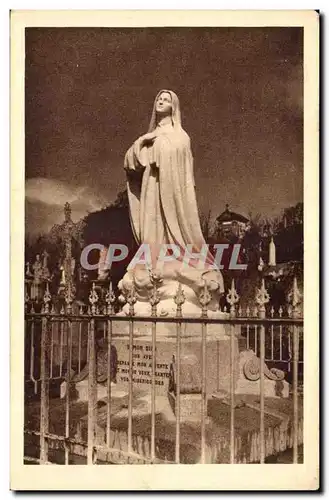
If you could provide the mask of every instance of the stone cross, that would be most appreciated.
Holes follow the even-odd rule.
[[[64,206],[64,223],[59,225],[59,224],[54,225],[50,232],[51,238],[60,238],[64,240],[65,248],[65,254],[63,264],[63,269],[62,278],[65,277],[65,289],[69,291],[70,296],[73,296],[75,292],[75,287],[73,281],[73,274],[72,272],[74,260],[72,256],[72,238],[81,243],[82,238],[81,237],[85,224],[84,220],[77,223],[73,223],[71,216],[71,206],[67,201]]]

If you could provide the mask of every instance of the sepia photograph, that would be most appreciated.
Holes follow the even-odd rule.
[[[126,489],[131,468],[137,476],[157,465],[159,475],[166,465],[206,465],[233,466],[231,474],[251,474],[238,465],[255,464],[254,472],[284,470],[297,490],[299,474],[313,464],[307,489],[316,489],[318,482],[318,442],[311,438],[313,450],[309,455],[304,408],[312,393],[314,417],[310,430],[318,436],[318,407],[316,379],[318,367],[317,277],[309,276],[306,259],[312,251],[315,268],[318,260],[317,65],[307,70],[307,60],[318,57],[316,12],[302,11],[304,22],[293,21],[293,13],[280,11],[285,22],[243,22],[220,15],[211,23],[142,23],[143,13],[137,23],[114,22],[92,25],[85,12],[84,23],[64,23],[40,22],[17,11],[12,17],[12,26],[20,24],[20,49],[13,47],[23,60],[17,94],[21,112],[11,125],[21,128],[21,135],[13,132],[22,153],[11,161],[21,187],[11,231],[19,236],[15,281],[20,334],[11,333],[19,370],[10,375],[22,387],[21,416],[15,432],[21,434],[20,466],[32,477],[39,477],[37,466],[66,465],[57,474],[85,465],[91,478],[98,465],[124,466],[120,489]],[[315,83],[313,102],[305,100],[308,81]],[[158,489],[151,481],[135,489]],[[306,147],[311,139],[315,145],[309,157]],[[308,101],[313,108],[306,123]]]

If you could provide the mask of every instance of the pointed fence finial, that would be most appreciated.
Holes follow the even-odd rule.
[[[230,312],[231,316],[235,316],[236,312],[236,307],[234,306],[238,303],[239,299],[239,296],[236,291],[234,279],[232,279],[231,287],[226,297],[227,301],[230,306]]]
[[[70,314],[72,313],[72,305],[74,297],[72,292],[72,288],[70,282],[68,282],[66,289],[65,287],[64,298],[65,300],[67,313]]]
[[[49,285],[47,282],[45,292],[43,298],[44,307],[44,311],[45,313],[49,313],[49,303],[51,300],[51,295],[49,291]]]
[[[261,288],[257,289],[256,296],[256,301],[258,305],[258,310],[260,318],[261,317],[265,317],[265,311],[266,313],[265,304],[269,303],[270,297],[265,287],[265,283],[264,279],[262,279]]]
[[[99,298],[97,293],[96,288],[95,282],[93,282],[92,288],[89,295],[89,301],[91,305],[91,314],[96,314],[96,303],[97,303]]]
[[[129,314],[130,316],[134,316],[135,315],[134,306],[137,301],[135,286],[133,284],[130,290],[127,297],[127,301],[129,305]]]
[[[283,309],[281,305],[280,306],[278,312],[279,313],[279,317],[281,318],[283,314]]]
[[[202,317],[207,317],[208,311],[208,306],[211,301],[211,297],[212,299],[210,292],[209,292],[207,283],[204,279],[204,284],[202,289],[199,295],[199,301],[201,305],[202,309]]]
[[[290,304],[291,310],[291,314],[295,317],[297,317],[301,315],[300,305],[302,301],[302,295],[298,287],[297,279],[296,275],[293,280],[293,285],[291,290],[288,295],[288,301]]]
[[[181,317],[182,315],[182,306],[185,302],[185,296],[181,283],[180,284],[179,282],[178,287],[176,294],[174,298],[174,301],[177,307],[176,314],[177,317]]]
[[[151,305],[151,314],[154,318],[157,314],[157,305],[159,304],[160,300],[160,296],[158,290],[158,286],[161,280],[151,272],[150,274],[151,282],[153,285],[152,290],[149,296],[149,301]]]
[[[108,290],[105,297],[105,301],[107,305],[107,314],[109,314],[109,315],[113,314],[114,306],[115,300],[116,302],[116,297],[114,291],[113,292],[112,282],[110,281]]]

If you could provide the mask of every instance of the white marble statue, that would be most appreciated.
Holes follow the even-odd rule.
[[[205,260],[205,266],[201,270],[197,258],[182,266],[183,256],[186,248],[190,248],[190,253],[198,254],[205,244],[201,229],[196,199],[190,138],[182,127],[179,100],[174,92],[167,90],[161,90],[155,99],[148,133],[138,138],[125,154],[124,167],[126,171],[131,223],[135,238],[139,245],[145,244],[149,245],[152,263],[140,264],[128,270],[119,286],[122,292],[121,300],[125,301],[133,284],[137,295],[136,314],[149,314],[148,300],[152,284],[149,276],[156,275],[161,280],[158,290],[161,301],[159,307],[163,314],[172,314],[176,309],[173,299],[177,291],[178,283],[182,285],[186,300],[185,314],[199,314],[200,310],[197,296],[206,281],[213,298],[209,307],[213,311],[218,311],[218,297],[224,291],[222,275],[218,269],[206,269],[214,265],[214,257],[208,251]],[[175,261],[158,265],[158,258],[164,244],[172,244],[181,250]]]

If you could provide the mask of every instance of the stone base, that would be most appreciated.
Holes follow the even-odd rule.
[[[260,395],[260,386],[259,360],[252,351],[243,349],[239,337],[234,336],[233,341],[235,354],[232,370],[230,366],[231,360],[231,337],[226,335],[227,331],[224,325],[209,325],[217,329],[217,334],[207,334],[206,351],[206,390],[207,398],[216,393],[230,394],[231,376],[234,376],[234,390],[236,395]],[[198,335],[187,335],[182,332],[180,352],[180,393],[191,396],[201,392],[202,349],[201,332],[201,325],[185,324],[184,328],[189,326],[195,330],[199,328]],[[169,336],[159,335],[157,327],[155,362],[155,391],[157,396],[167,396],[168,392],[175,392],[175,388],[172,384],[176,377],[177,364],[175,359],[177,346],[176,325],[171,323],[163,323],[161,326],[171,333]],[[133,393],[142,391],[151,396],[152,388],[152,364],[153,358],[152,339],[150,334],[144,335],[148,327],[151,334],[151,323],[136,323],[144,333],[143,337],[134,334],[132,349],[133,371],[133,382],[132,387]],[[121,334],[116,336],[113,332],[111,359],[112,381],[117,382],[111,385],[119,391],[129,391],[129,336]],[[284,379],[284,372],[275,369],[269,370],[266,365],[264,375],[264,396],[269,397],[287,398],[289,394],[289,385]],[[106,382],[107,368],[107,358],[102,358],[98,355],[98,375],[99,379],[97,400],[102,399],[107,396],[107,386]],[[79,401],[88,401],[88,372],[86,378],[74,385]],[[61,398],[65,395],[66,382],[61,386]],[[129,324],[117,322],[122,329]],[[112,371],[112,361],[114,365]]]
[[[169,322],[161,322],[161,319],[158,319],[156,329],[156,339],[163,337],[177,339],[177,324]],[[207,324],[207,339],[213,338],[217,339],[226,338],[230,335],[231,329],[230,325],[226,324]],[[181,328],[181,338],[199,336],[201,340],[201,319],[199,323],[189,323],[182,321]],[[140,337],[147,337],[151,338],[151,331],[152,325],[150,321],[135,321],[134,324],[134,334],[133,332],[134,339]],[[129,337],[129,321],[113,321],[112,326],[113,337]],[[222,315],[225,320],[229,316],[224,313],[217,313]],[[200,318],[200,311],[197,318]],[[235,334],[239,333],[238,328]],[[150,317],[151,313],[148,314]]]
[[[235,389],[235,395],[260,395],[260,361],[252,350],[245,350],[240,353],[239,364],[239,375]],[[265,363],[264,376],[264,396],[274,398],[289,398],[289,383],[284,378],[284,372],[280,370],[274,369],[270,370]]]
[[[187,422],[191,421],[200,422],[201,420],[202,403],[202,399],[201,394],[180,394],[180,422],[188,421]],[[171,408],[176,416],[176,397],[174,393],[168,393],[168,397]]]
[[[221,389],[229,391],[230,383],[230,340],[227,336],[215,340],[211,338],[207,340],[206,353],[206,392],[210,394]],[[133,390],[144,390],[151,394],[152,374],[152,343],[149,336],[134,339],[133,346]],[[170,337],[162,337],[156,340],[156,361],[155,382],[157,395],[166,395],[170,389],[169,383],[173,360],[176,355],[176,338]],[[129,338],[128,337],[113,338],[113,344],[116,348],[118,361],[117,382],[117,387],[127,390],[129,386]],[[201,364],[201,335],[197,337],[186,337],[181,339],[181,346],[180,353],[182,358],[191,355],[196,357],[199,368]],[[239,366],[238,343],[236,338],[234,338],[235,349],[234,370],[236,381],[238,376]]]
[[[264,393],[265,397],[289,398],[289,384],[286,380],[278,381],[271,380],[264,378]],[[235,394],[246,395],[260,395],[260,381],[252,381],[245,379],[239,379],[237,385]]]

